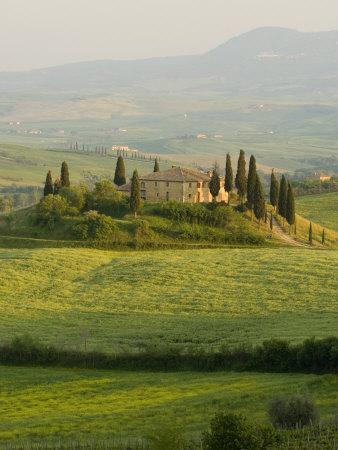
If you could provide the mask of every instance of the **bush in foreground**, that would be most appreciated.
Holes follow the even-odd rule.
[[[209,430],[204,433],[202,439],[203,449],[208,450],[251,450],[266,449],[277,442],[277,433],[269,426],[253,425],[243,416],[230,413],[217,413],[211,421]]]
[[[318,413],[312,400],[296,395],[297,396],[281,397],[273,399],[270,403],[268,410],[269,416],[271,421],[276,428],[286,428],[290,429],[295,428],[302,428],[302,427],[315,424],[318,420]]]

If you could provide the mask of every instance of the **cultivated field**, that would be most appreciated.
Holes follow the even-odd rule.
[[[25,333],[60,346],[103,350],[107,351],[138,350],[155,346],[171,346],[214,349],[223,344],[254,343],[273,337],[300,341],[310,336],[322,337],[335,334],[338,323],[336,312],[337,280],[334,276],[337,270],[338,252],[297,248],[262,248],[137,252],[113,252],[85,249],[0,249],[0,336],[3,341]]]
[[[297,212],[301,215],[312,221],[322,225],[338,232],[338,192],[334,192],[332,193],[328,193],[316,195],[310,195],[302,197],[296,198],[296,204]]]
[[[301,393],[311,395],[318,406],[322,419],[328,418],[335,413],[337,401],[337,377],[330,375],[269,374],[241,373],[153,373],[117,372],[39,368],[16,368],[2,367],[0,373],[1,392],[0,397],[0,414],[2,418],[0,426],[0,443],[11,439],[11,445],[27,442],[63,442],[114,439],[118,442],[135,437],[150,437],[171,429],[171,433],[182,432],[194,436],[206,428],[212,415],[219,410],[237,411],[262,422],[267,421],[266,412],[267,404],[272,397],[280,394]]]

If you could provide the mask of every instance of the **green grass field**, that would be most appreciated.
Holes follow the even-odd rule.
[[[0,396],[0,442],[10,441],[12,445],[22,442],[42,441],[46,444],[53,441],[91,439],[97,440],[116,438],[120,440],[132,437],[146,437],[159,433],[164,433],[166,429],[176,430],[193,435],[197,435],[206,428],[212,415],[218,410],[229,410],[244,413],[252,419],[267,421],[266,411],[268,400],[280,394],[300,393],[310,395],[318,406],[322,420],[331,417],[336,410],[337,398],[337,377],[330,375],[323,376],[291,374],[282,375],[278,374],[216,373],[212,374],[200,373],[147,373],[117,372],[39,368],[19,368],[1,367],[0,374],[1,391]]]
[[[299,341],[311,336],[322,337],[336,333],[338,322],[336,311],[337,281],[333,275],[337,270],[338,252],[295,248],[258,248],[172,251],[114,252],[85,249],[0,249],[0,339],[7,340],[15,335],[26,333],[60,346],[116,351],[166,345],[192,348],[201,347],[208,349],[217,348],[223,344],[254,343],[273,337]]]
[[[338,192],[329,193],[316,195],[310,195],[302,197],[297,198],[296,201],[297,212],[308,219],[330,229],[338,231]]]
[[[30,185],[43,187],[47,171],[51,169],[53,178],[59,177],[61,162],[66,160],[69,166],[70,174],[72,183],[76,183],[84,180],[84,174],[89,173],[97,176],[108,177],[114,177],[116,162],[116,158],[99,156],[94,154],[80,154],[64,151],[53,151],[40,148],[9,144],[0,144],[0,186],[9,186],[13,184],[20,186]],[[131,177],[133,171],[136,167],[140,174],[152,172],[153,168],[153,162],[130,160],[125,160],[126,170],[127,177]],[[169,166],[162,163],[162,168],[166,168]]]

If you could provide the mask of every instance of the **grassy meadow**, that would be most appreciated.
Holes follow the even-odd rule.
[[[113,177],[115,172],[116,158],[99,156],[94,154],[79,154],[62,150],[54,151],[41,148],[10,144],[0,144],[0,187],[7,186],[14,184],[18,186],[27,186],[27,185],[43,187],[47,171],[51,169],[53,178],[59,177],[61,161],[66,160],[71,170],[71,182],[76,183],[84,180],[84,175],[89,174],[105,177]],[[131,177],[133,171],[136,167],[140,173],[148,173],[153,171],[153,162],[130,160],[125,159],[126,171],[126,175]],[[163,168],[168,167],[168,165],[161,164]]]
[[[300,341],[310,336],[323,337],[336,333],[338,322],[336,311],[337,281],[333,275],[337,269],[338,253],[334,251],[320,251],[297,248],[263,248],[146,251],[126,252],[62,248],[44,248],[40,249],[0,249],[0,339],[6,341],[17,335],[27,333],[46,342],[69,348],[96,349],[110,352],[126,350],[136,351],[157,346],[215,349],[224,344],[255,343],[273,337]]]
[[[331,192],[333,193],[328,193],[316,195],[310,195],[296,198],[296,204],[297,212],[304,217],[325,227],[329,228],[338,232],[338,192]]]
[[[241,373],[153,373],[117,372],[39,368],[0,367],[0,414],[2,418],[0,426],[0,443],[10,442],[12,446],[30,442],[57,443],[70,441],[115,439],[119,442],[133,437],[144,438],[170,430],[198,436],[201,431],[207,427],[211,417],[216,411],[224,409],[239,412],[262,422],[267,421],[266,411],[269,400],[280,394],[300,393],[312,396],[318,406],[321,417],[325,419],[333,415],[336,409],[337,399],[337,377],[330,375],[269,374]]]

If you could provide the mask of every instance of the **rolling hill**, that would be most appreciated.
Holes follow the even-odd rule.
[[[25,90],[36,91],[43,89],[99,91],[129,86],[141,87],[151,90],[165,90],[168,85],[176,90],[209,88],[247,92],[268,92],[272,90],[295,91],[311,91],[315,88],[321,89],[337,87],[338,51],[338,31],[314,33],[304,33],[288,29],[267,27],[254,30],[234,38],[205,54],[199,55],[159,58],[131,61],[120,61],[108,60],[77,63],[20,73],[1,73],[0,78],[0,88],[6,90]]]

